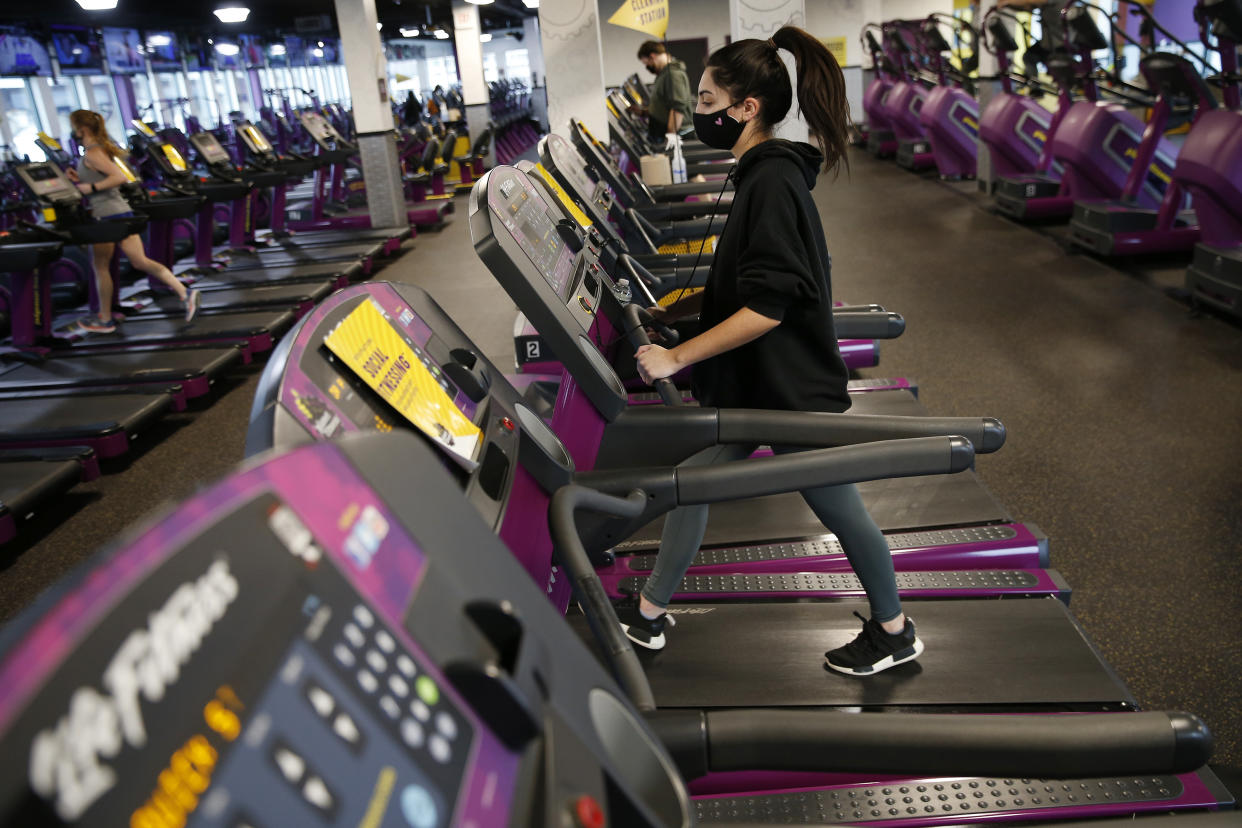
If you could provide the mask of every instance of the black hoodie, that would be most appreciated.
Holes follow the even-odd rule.
[[[752,148],[735,164],[735,198],[717,245],[700,316],[702,330],[720,323],[745,306],[781,324],[752,342],[694,365],[694,391],[702,404],[711,406],[837,412],[849,409],[848,375],[838,347],[833,324],[829,256],[820,217],[810,194],[824,157],[810,144],[771,139]]]

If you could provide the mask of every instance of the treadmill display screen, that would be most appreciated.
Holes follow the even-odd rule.
[[[547,136],[547,146],[556,170],[572,187],[575,191],[574,195],[585,201],[592,198],[596,185],[586,174],[581,157],[573,146],[562,136],[552,133]]]
[[[189,138],[206,163],[212,165],[219,164],[232,165],[231,158],[214,136],[209,133],[196,133]]]
[[[103,74],[103,55],[98,35],[95,30],[80,26],[54,25],[50,27],[53,47],[62,73],[68,75]]]
[[[489,188],[489,203],[493,212],[502,222],[561,300],[567,300],[574,287],[574,254],[559,236],[549,213],[549,208],[526,176],[514,170],[508,170],[506,175],[495,178]]]
[[[18,175],[35,196],[50,201],[76,201],[82,196],[76,188],[55,165],[48,163],[21,164],[17,168]]]
[[[511,795],[517,762],[477,720],[402,622],[427,573],[428,559],[388,509],[335,450],[327,445],[252,468],[195,499],[94,570],[30,629],[0,664],[7,694],[0,712],[5,754],[24,770],[0,777],[0,823],[16,825],[70,824],[154,826],[397,825],[501,824]]]

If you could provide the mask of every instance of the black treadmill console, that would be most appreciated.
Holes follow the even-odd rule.
[[[409,435],[371,435],[341,444],[321,444],[267,459],[208,490],[84,568],[8,627],[0,656],[0,747],[7,771],[0,778],[0,822],[6,825],[173,826],[474,826],[571,824],[579,812],[601,813],[613,825],[688,825],[688,797],[667,755],[616,686],[465,503],[426,447]]]
[[[606,183],[593,181],[587,174],[585,162],[569,140],[555,133],[550,133],[539,141],[538,149],[541,163],[571,195],[584,205],[591,217],[593,223],[607,225],[614,200],[613,194]]]
[[[520,394],[425,292],[415,286],[370,282],[345,289],[326,299],[284,339],[267,365],[256,396],[247,437],[247,455],[315,440],[333,439],[350,432],[419,429],[441,450],[444,463],[485,521],[496,529],[502,524],[520,467],[530,474],[544,491],[553,491],[571,480],[574,466],[560,440],[524,404]],[[367,350],[352,362],[333,350],[336,335],[351,336]],[[440,400],[443,406],[429,420],[412,413],[418,398]],[[378,388],[366,378],[373,367]]]
[[[627,406],[627,396],[621,381],[595,343],[613,340],[613,331],[621,329],[620,302],[595,245],[588,244],[575,256],[556,230],[557,209],[550,206],[530,178],[514,168],[499,166],[488,172],[472,189],[469,213],[471,232],[476,252],[578,382],[597,408],[611,419]]]
[[[236,178],[238,174],[231,157],[215,136],[209,132],[199,132],[189,136],[190,141],[202,160],[213,174],[221,175],[227,178]]]
[[[16,165],[15,170],[29,191],[38,199],[48,205],[60,210],[75,208],[82,201],[82,194],[58,166],[49,162],[38,162]]]

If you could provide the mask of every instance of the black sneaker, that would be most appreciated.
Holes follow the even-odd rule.
[[[825,653],[827,666],[836,671],[852,675],[871,675],[917,658],[923,651],[924,645],[917,637],[913,621],[907,617],[904,630],[896,634],[888,634],[878,622],[864,618],[855,611],[856,616],[863,621],[863,630],[851,643]]]
[[[666,641],[664,633],[665,626],[675,626],[675,619],[666,613],[662,613],[655,619],[648,619],[640,612],[638,595],[633,595],[614,604],[622,629],[630,640],[641,647],[653,650],[661,650],[665,645]]]

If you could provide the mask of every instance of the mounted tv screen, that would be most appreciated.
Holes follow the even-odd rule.
[[[306,62],[306,42],[302,37],[288,36],[284,41],[286,52],[286,65],[292,67],[304,66]]]
[[[51,76],[51,62],[47,48],[26,30],[19,27],[0,27],[0,76]]]
[[[265,68],[265,62],[264,46],[262,38],[256,35],[243,34],[238,37],[238,44],[240,48],[240,57],[242,64],[245,68]]]
[[[146,69],[143,51],[143,41],[137,29],[103,28],[103,45],[110,69],[113,73],[126,74],[142,74]]]
[[[63,74],[72,75],[103,74],[103,52],[98,35],[95,30],[86,27],[54,25],[49,28],[55,53]]]
[[[176,36],[170,31],[146,31],[145,36],[145,48],[147,57],[154,71],[178,71],[182,69],[179,46]]]

